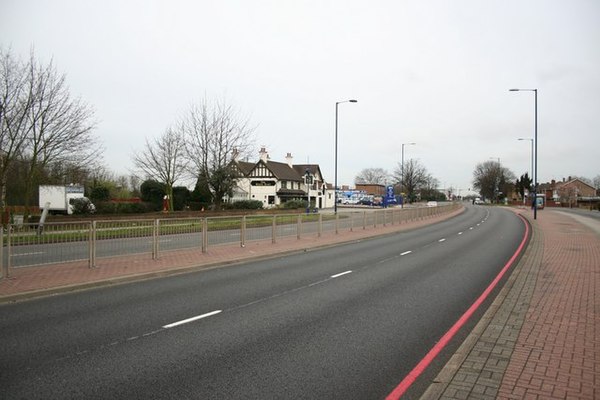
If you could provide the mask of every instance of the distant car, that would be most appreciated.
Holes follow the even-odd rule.
[[[480,198],[476,198],[474,204],[480,205],[485,204],[483,200]]]
[[[437,201],[428,201],[427,203],[427,207],[437,207],[438,205]]]
[[[367,198],[362,198],[359,202],[360,205],[369,205],[369,206],[373,205],[373,201],[371,199]]]

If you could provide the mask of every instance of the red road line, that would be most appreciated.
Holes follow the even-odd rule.
[[[487,298],[491,292],[497,285],[504,275],[512,265],[525,246],[527,240],[529,235],[529,225],[521,215],[517,214],[523,221],[526,228],[525,233],[521,242],[515,253],[511,257],[497,276],[472,305],[442,337],[431,349],[425,356],[388,396],[387,395],[386,400],[398,400],[407,391],[414,382],[424,371],[434,359],[438,356],[441,351],[450,341]]]

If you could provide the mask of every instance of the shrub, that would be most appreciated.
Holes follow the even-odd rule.
[[[144,202],[148,202],[153,204],[153,211],[157,211],[162,210],[163,198],[165,194],[165,189],[164,184],[158,182],[153,180],[147,180],[142,183],[140,189],[141,193],[141,197]]]
[[[78,215],[85,215],[94,213],[96,210],[95,206],[91,202],[88,198],[83,197],[79,198],[73,200],[72,202],[73,214]]]
[[[173,187],[174,207],[174,211],[179,211],[184,210],[189,201],[191,193],[185,186],[179,186]]]
[[[307,208],[307,201],[301,200],[289,200],[284,203],[283,204],[283,208],[286,209],[296,209]]]
[[[227,209],[242,210],[252,210],[261,209],[263,208],[263,204],[261,201],[257,200],[239,200],[241,201],[236,201],[232,203],[228,203],[226,206]]]
[[[99,184],[91,188],[90,195],[91,200],[95,202],[106,201],[110,199],[110,190],[106,185],[102,184]]]

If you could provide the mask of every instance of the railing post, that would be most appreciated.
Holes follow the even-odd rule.
[[[93,240],[92,236],[93,222],[95,221],[90,221],[88,224],[88,268],[92,268],[93,266],[93,258],[92,260],[93,254]]]
[[[318,237],[321,237],[322,235],[322,215],[320,212],[318,215]]]
[[[243,216],[242,217],[241,225],[240,240],[240,245],[242,248],[245,247],[246,226],[246,215],[245,215]]]
[[[337,212],[335,215],[335,234],[337,235],[339,232],[339,215]]]
[[[203,218],[202,221],[202,253],[206,253],[207,252],[208,242],[208,223],[207,218]]]
[[[5,272],[6,270],[5,278],[9,278],[10,276],[10,272],[12,264],[11,263],[11,242],[12,238],[11,235],[12,227],[10,223],[8,224],[7,235],[7,262]]]
[[[272,225],[272,244],[275,244],[276,242],[276,215],[273,216]]]
[[[366,215],[366,211],[363,211],[363,230],[367,229],[366,228],[366,222],[367,218]]]
[[[297,239],[299,239],[301,238],[302,220],[302,214],[298,214],[297,221]]]
[[[153,226],[153,242],[152,259],[156,261],[159,257],[160,248],[159,247],[160,225],[160,221],[159,219],[155,219]]]
[[[353,232],[354,220],[354,212],[350,213],[350,232]]]
[[[0,281],[4,276],[4,260],[3,255],[4,243],[4,228],[1,224],[0,227]]]
[[[90,259],[91,257],[91,267],[94,268],[96,267],[97,245],[97,221],[92,221],[91,228],[91,254]]]

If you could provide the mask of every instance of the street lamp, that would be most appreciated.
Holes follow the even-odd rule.
[[[533,205],[534,215],[534,219],[537,219],[537,198],[538,176],[537,166],[538,164],[538,156],[537,151],[538,147],[537,126],[538,128],[537,107],[537,93],[538,89],[509,89],[509,91],[530,91],[534,92],[534,108],[535,127],[534,136],[534,168],[533,172],[534,176],[533,178],[534,184],[534,196]]]
[[[404,149],[405,145],[416,145],[416,143],[412,142],[408,143],[402,143],[401,160],[401,188],[403,194],[404,192]],[[403,208],[404,202],[405,201],[404,196],[402,199],[401,208]]]
[[[357,100],[353,99],[349,100],[341,101],[335,103],[335,157],[334,192],[334,213],[337,214],[337,194],[338,180],[337,176],[338,166],[338,105],[342,103],[346,103],[348,102],[353,103],[357,103]]]
[[[518,138],[519,141],[530,141],[531,143],[531,174],[533,174],[533,170],[534,154],[534,139],[532,138]],[[531,178],[532,178],[533,181],[533,175]]]

